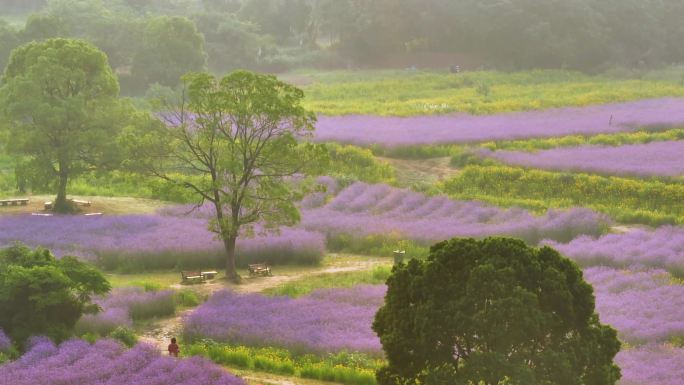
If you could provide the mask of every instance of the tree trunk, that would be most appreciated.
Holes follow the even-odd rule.
[[[72,209],[72,207],[67,200],[67,193],[66,193],[68,181],[68,174],[65,172],[60,172],[59,177],[58,193],[53,206],[54,211],[59,212],[70,212]]]
[[[240,282],[240,277],[236,270],[235,257],[235,250],[236,240],[237,236],[233,235],[223,237],[223,240],[226,253],[226,278],[231,281],[238,283]]]

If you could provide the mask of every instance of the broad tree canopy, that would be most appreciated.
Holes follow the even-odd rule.
[[[27,160],[21,169],[28,170],[34,179],[57,186],[56,209],[62,211],[69,209],[66,199],[68,180],[94,167],[116,163],[117,152],[114,140],[122,127],[135,114],[131,106],[118,100],[119,86],[103,52],[84,41],[57,38],[27,44],[14,50],[3,76],[0,91],[0,107],[9,127],[8,151]]]
[[[488,384],[496,384],[506,378],[513,384],[537,385],[612,385],[620,378],[620,369],[612,362],[620,347],[615,330],[600,323],[594,308],[593,288],[583,280],[582,271],[574,263],[549,247],[531,248],[518,240],[502,238],[490,238],[483,240],[455,239],[434,245],[427,261],[412,260],[406,265],[399,265],[388,280],[388,291],[384,305],[377,314],[373,327],[380,337],[389,364],[378,372],[379,384],[386,385],[429,383],[440,384],[466,384],[483,380]]]

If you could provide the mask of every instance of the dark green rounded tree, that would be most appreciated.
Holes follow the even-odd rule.
[[[0,250],[0,326],[21,349],[29,337],[36,335],[47,336],[58,342],[70,338],[75,324],[82,314],[96,312],[99,308],[91,302],[92,296],[106,294],[110,289],[110,285],[104,276],[95,268],[72,257],[57,259],[47,250],[42,248],[31,249],[19,243],[10,247]]]
[[[497,383],[508,377],[510,384],[539,385],[612,385],[620,378],[620,370],[612,361],[621,348],[615,330],[599,322],[592,288],[584,279],[581,271],[576,264],[549,247],[532,248],[517,239],[489,238],[484,240],[455,239],[434,245],[427,261],[412,260],[406,265],[398,265],[389,279],[385,304],[377,313],[373,327],[380,338],[389,364],[377,372],[380,385],[439,384]]]

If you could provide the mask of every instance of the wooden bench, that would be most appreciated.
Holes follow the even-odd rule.
[[[272,276],[271,270],[269,266],[264,263],[260,263],[262,264],[250,264],[248,265],[249,271],[249,275],[252,276]]]
[[[200,271],[181,271],[182,282],[183,284],[200,283],[205,281],[205,277],[202,275]]]
[[[21,199],[8,199],[0,200],[0,206],[17,206],[19,205],[24,206],[28,205],[29,201],[29,199],[23,198]]]
[[[214,279],[218,272],[214,271],[181,271],[182,283],[186,284],[197,283],[201,283],[207,281],[205,280],[210,280]]]

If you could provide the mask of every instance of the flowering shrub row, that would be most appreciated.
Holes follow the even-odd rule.
[[[64,385],[117,385],[164,384],[171,383],[179,385],[244,385],[245,382],[206,360],[199,358],[194,358],[178,360],[170,357],[162,357],[153,346],[140,344],[128,350],[114,340],[99,340],[92,345],[82,340],[71,340],[56,346],[48,339],[36,339],[29,351],[16,361],[0,366],[0,383],[16,385]]]

